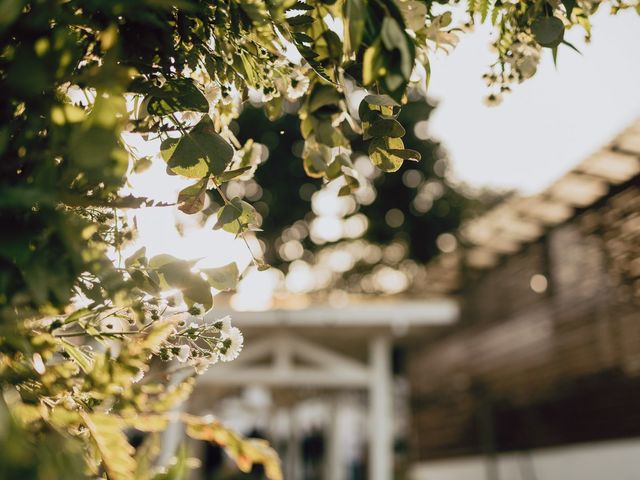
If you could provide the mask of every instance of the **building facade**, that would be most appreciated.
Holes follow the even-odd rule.
[[[453,254],[456,276],[450,287],[460,298],[461,321],[413,345],[408,356],[408,376],[411,387],[412,430],[410,440],[415,479],[437,479],[562,478],[561,473],[535,473],[546,468],[540,454],[597,442],[640,438],[640,124],[636,124],[536,197],[513,199],[461,230],[461,250]],[[502,460],[524,456],[529,460],[511,467]],[[466,461],[472,462],[466,471],[447,477]],[[632,456],[640,455],[640,442],[629,450]],[[633,478],[622,473],[605,478]],[[628,466],[640,476],[640,465]],[[454,470],[439,469],[448,461]],[[518,475],[507,474],[508,468],[516,468]]]

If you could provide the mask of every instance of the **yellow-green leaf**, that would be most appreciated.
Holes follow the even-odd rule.
[[[92,370],[93,364],[92,358],[81,350],[81,349],[65,340],[62,340],[62,345],[65,352],[76,362],[83,372],[88,373]]]
[[[82,418],[100,455],[105,470],[111,480],[132,480],[136,467],[136,463],[133,457],[135,450],[133,446],[128,442],[124,430],[127,424],[119,416],[111,414],[110,415],[99,413],[80,413]]]
[[[398,170],[402,166],[403,160],[402,158],[390,152],[389,149],[403,149],[404,145],[401,139],[397,138],[375,138],[370,143],[368,151],[370,157],[372,161],[377,167],[386,172],[393,172]]]
[[[233,459],[240,470],[246,473],[250,472],[254,464],[261,464],[264,468],[266,477],[270,480],[282,480],[283,478],[279,457],[275,451],[264,439],[246,439],[216,420],[209,420],[189,415],[183,415],[183,421],[186,426],[186,433],[192,438],[216,443],[224,449],[229,456]]]

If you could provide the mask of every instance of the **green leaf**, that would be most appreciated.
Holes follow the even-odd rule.
[[[404,33],[396,21],[390,17],[385,17],[383,21],[381,32],[381,39],[386,49],[392,51],[405,42]]]
[[[166,430],[170,421],[170,416],[165,414],[134,414],[124,418],[127,425],[140,431],[148,433],[161,432]]]
[[[168,162],[176,148],[178,143],[180,139],[178,138],[169,137],[163,140],[160,145],[160,153],[162,158],[167,162]]]
[[[107,169],[112,157],[112,153],[118,146],[116,134],[114,130],[97,126],[92,126],[88,128],[77,128],[70,137],[69,154],[72,161],[82,169],[92,170],[101,172]]]
[[[362,75],[363,85],[367,86],[373,84],[378,78],[384,70],[384,61],[381,49],[381,40],[378,38],[365,50],[363,58]]]
[[[175,112],[188,111],[195,111],[205,113],[209,111],[209,102],[203,94],[190,79],[181,78],[167,81],[161,88],[154,88],[147,104],[147,110],[150,114],[159,116],[168,115]]]
[[[203,269],[202,272],[206,275],[210,285],[214,288],[221,291],[226,290],[234,289],[237,285],[239,278],[239,271],[235,261],[224,266],[215,268]]]
[[[569,42],[563,39],[561,43],[567,46],[579,54],[582,55],[582,53],[579,49]]]
[[[87,315],[91,313],[91,309],[89,308],[82,308],[73,312],[66,317],[63,322],[64,326],[74,322]]]
[[[4,30],[7,27],[12,24],[22,11],[24,7],[24,2],[19,0],[2,0],[0,3],[0,31]]]
[[[490,0],[479,0],[479,3],[478,10],[481,15],[481,22],[484,23],[488,15],[489,9],[491,4]]]
[[[225,183],[237,177],[250,170],[253,167],[250,165],[248,166],[240,167],[240,168],[224,172],[216,177],[216,181],[220,184]]]
[[[351,194],[355,192],[360,186],[359,182],[356,178],[349,175],[344,175],[346,183],[345,185],[341,187],[338,193],[338,196],[346,196]]]
[[[364,0],[346,0],[344,6],[344,20],[347,25],[345,38],[344,45],[347,55],[349,55],[357,52],[361,44],[365,28],[365,23],[368,15],[366,4]]]
[[[359,105],[358,112],[360,119],[363,123],[363,126],[366,130],[372,124],[381,119],[391,119],[396,118],[400,111],[400,107],[392,98],[387,95],[367,95]]]
[[[412,31],[417,32],[424,29],[426,21],[427,7],[424,2],[413,0],[407,0],[396,3],[402,14],[403,19],[407,28]]]
[[[233,207],[234,211],[233,216],[236,218],[233,221],[226,222],[221,226],[223,230],[236,235],[242,231],[256,224],[257,220],[257,212],[253,206],[237,197],[234,197],[226,207]],[[236,217],[235,216],[237,211],[241,213]],[[220,221],[220,216],[218,221]]]
[[[328,166],[325,172],[326,177],[331,180],[338,178],[342,173],[342,166],[341,162],[337,159],[336,159]]]
[[[78,347],[72,344],[65,340],[62,340],[62,345],[64,350],[78,365],[84,373],[89,373],[92,369],[92,360],[90,356],[86,354]]]
[[[116,415],[110,415],[99,413],[87,413],[81,412],[80,414],[100,455],[104,468],[110,479],[115,480],[128,480],[132,479],[136,468],[136,464],[133,456],[135,452],[134,447],[130,445],[124,432],[126,426],[122,419]]]
[[[386,172],[393,172],[398,170],[403,164],[403,160],[400,156],[390,153],[389,149],[399,150],[404,148],[402,140],[395,138],[374,138],[369,146],[368,152],[372,161],[377,167]]]
[[[566,10],[567,18],[570,19],[574,8],[578,5],[577,4],[576,0],[562,0],[562,4],[563,4]]]
[[[150,267],[156,269],[160,268],[165,265],[170,263],[177,262],[182,260],[178,258],[168,254],[160,254],[153,257],[148,262]]]
[[[395,100],[388,95],[368,95],[364,97],[363,101],[369,105],[390,107],[394,107],[399,108],[400,106]]]
[[[349,155],[345,154],[346,153],[342,153],[338,155],[337,155],[335,160],[340,162],[340,164],[344,166],[349,168],[353,168],[353,164],[350,159]]]
[[[300,32],[297,32],[293,34],[293,35],[296,41],[303,43],[313,43],[313,38],[305,34]]]
[[[336,89],[330,86],[317,84],[309,96],[309,112],[313,113],[323,107],[330,105],[336,105],[340,101],[341,97],[340,93],[336,91]]]
[[[345,147],[349,144],[339,128],[333,126],[330,120],[326,120],[324,121],[319,121],[316,126],[314,131],[317,141],[322,144],[326,145],[330,147],[345,146]]]
[[[224,205],[218,212],[217,217],[217,221],[213,228],[216,230],[222,228],[226,225],[237,220],[241,216],[242,212],[242,207],[232,201],[231,203]]]
[[[147,170],[151,167],[152,163],[150,157],[143,157],[136,159],[133,164],[133,171],[136,173],[141,173]]]
[[[146,246],[145,248],[144,246],[135,251],[135,252],[125,259],[125,267],[129,268],[130,267],[134,265],[142,263],[141,260],[145,258],[146,252]]]
[[[176,288],[181,290],[188,305],[195,303],[201,303],[207,311],[212,306],[213,302],[209,284],[197,274],[191,272],[191,267],[189,263],[181,260],[165,264],[157,270],[162,276],[170,287]]]
[[[536,40],[541,46],[549,48],[557,47],[562,41],[565,29],[562,21],[556,17],[551,16],[540,18],[534,21],[531,27],[532,32],[534,35]]]
[[[233,158],[234,151],[231,145],[214,130],[213,123],[209,116],[205,115],[199,123],[187,134],[181,137],[175,149],[168,162],[168,168],[175,173],[191,178],[202,178],[211,174],[216,175],[223,173]]]
[[[197,183],[180,190],[178,197],[178,209],[187,214],[194,214],[200,212],[204,207],[208,178],[205,178]]]
[[[315,8],[313,6],[308,4],[301,1],[298,1],[290,7],[287,8],[287,11],[303,10],[307,11],[312,10]]]
[[[398,138],[404,136],[406,132],[403,126],[395,119],[386,119],[382,118],[375,121],[365,132],[372,137],[389,137]]]
[[[403,79],[408,82],[414,66],[414,50],[410,39],[398,23],[397,21],[390,17],[385,17],[383,21],[380,37],[386,49],[391,52],[396,50],[400,52],[400,70],[395,69],[395,64],[389,66],[390,72],[401,75]],[[395,88],[390,88],[390,90],[395,90]]]
[[[403,160],[416,161],[416,162],[421,160],[421,154],[417,151],[409,149],[399,149],[391,148],[387,150],[390,154],[394,155],[403,159]]]
[[[323,156],[320,152],[315,150],[311,150],[304,156],[303,161],[303,166],[305,171],[307,175],[313,178],[319,178],[323,177],[327,167],[328,166]]]
[[[342,42],[337,34],[331,30],[327,30],[323,33],[323,37],[327,45],[329,56],[335,64],[340,64],[342,59],[343,51],[343,46]]]
[[[224,449],[229,456],[233,459],[240,470],[246,473],[250,472],[254,464],[261,464],[264,468],[264,473],[268,480],[283,480],[279,457],[266,441],[258,439],[245,439],[216,420],[207,420],[189,415],[182,415],[186,433],[191,438],[215,443]]]
[[[491,23],[494,27],[497,23],[498,17],[500,13],[501,9],[501,5],[500,5],[496,2],[493,7],[491,17]]]
[[[287,17],[287,22],[291,27],[307,26],[311,25],[315,20],[314,18],[308,15],[300,15],[288,18]]]

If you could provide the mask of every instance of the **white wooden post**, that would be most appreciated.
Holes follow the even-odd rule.
[[[157,462],[160,467],[168,467],[177,452],[177,449],[180,443],[184,438],[184,429],[181,421],[174,417],[167,426],[161,437],[160,453]],[[185,411],[186,402],[183,402],[171,410],[172,415],[177,417]]]
[[[393,432],[392,387],[391,356],[389,339],[385,336],[380,336],[372,339],[370,345],[370,360],[371,374],[369,395],[370,399],[370,424],[369,447],[369,480],[393,480]]]
[[[181,414],[185,412],[187,407],[187,401],[184,401],[172,409],[171,414],[173,416],[161,437],[160,453],[156,462],[160,467],[167,467],[177,452],[177,448],[184,438],[184,428],[182,423],[179,418]],[[188,376],[188,372],[184,372],[175,375],[172,379],[171,384],[174,385],[178,384]]]
[[[340,420],[341,411],[340,404],[340,396],[334,396],[330,405],[330,416],[328,424],[327,460],[325,466],[324,478],[327,480],[344,480],[344,475],[345,471],[343,449],[344,445]]]

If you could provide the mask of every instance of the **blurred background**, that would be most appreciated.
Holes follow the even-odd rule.
[[[192,413],[215,415],[247,435],[266,438],[279,450],[288,480],[565,480],[636,479],[640,477],[640,55],[640,20],[631,12],[611,18],[599,13],[593,20],[594,45],[571,39],[584,54],[561,50],[558,70],[546,56],[536,76],[505,97],[498,109],[483,105],[484,86],[480,78],[490,59],[488,32],[480,29],[467,37],[450,56],[434,58],[428,99],[416,91],[399,118],[407,130],[405,145],[422,153],[422,162],[405,164],[398,173],[384,175],[373,167],[363,152],[352,155],[362,184],[354,198],[338,196],[337,188],[306,177],[300,157],[302,144],[295,110],[271,123],[257,106],[247,106],[232,127],[240,142],[254,137],[261,164],[253,181],[228,183],[227,196],[243,196],[259,210],[263,232],[249,242],[274,268],[266,271],[246,270],[237,292],[218,295],[212,318],[230,314],[245,336],[245,348],[237,361],[213,366],[202,378],[191,401],[181,408]],[[148,209],[136,218],[147,252],[202,258],[205,266],[215,266],[233,250],[242,266],[250,264],[245,245],[194,216],[181,215],[167,222],[167,209]],[[263,478],[260,471],[240,476],[216,447],[192,443],[189,452],[202,462],[193,480]],[[162,175],[163,165],[154,165],[137,179],[140,193],[169,201],[182,186]],[[171,426],[162,439],[167,459],[183,438],[178,426]]]

